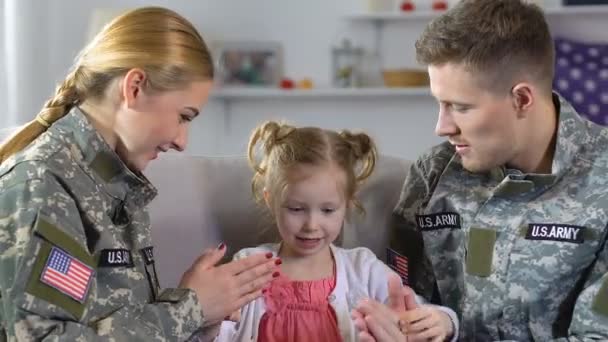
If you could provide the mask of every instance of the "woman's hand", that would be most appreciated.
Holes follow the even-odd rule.
[[[219,248],[205,251],[182,276],[179,287],[192,289],[196,293],[206,321],[210,323],[218,322],[239,309],[243,306],[261,295],[261,290],[273,279],[273,275],[278,277],[278,259],[272,257],[272,253],[255,255],[221,265],[216,266],[225,254],[226,249],[223,243]]]
[[[407,332],[408,342],[428,341],[437,342],[441,342],[452,336],[453,336],[454,330],[453,324],[450,318],[446,313],[431,305],[423,305],[418,308],[407,312],[401,316],[401,317],[405,324],[405,329]]]

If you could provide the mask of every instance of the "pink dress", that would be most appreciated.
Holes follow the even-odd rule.
[[[282,275],[271,283],[270,287],[264,295],[265,305],[267,310],[260,321],[258,342],[331,341],[341,341],[336,315],[327,298],[335,288],[336,280],[335,275],[324,279],[311,281],[292,281]]]

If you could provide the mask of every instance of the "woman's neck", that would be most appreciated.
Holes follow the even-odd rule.
[[[323,250],[313,255],[303,256],[291,253],[282,246],[279,252],[280,257],[283,262],[281,266],[281,270],[289,279],[299,281],[307,281],[323,279],[332,276],[334,273],[334,259],[330,247],[328,246]]]
[[[117,113],[117,107],[110,101],[106,99],[98,101],[87,100],[78,105],[79,109],[86,115],[89,121],[110,147],[111,149],[115,150],[117,144],[118,138],[114,130],[114,124]]]

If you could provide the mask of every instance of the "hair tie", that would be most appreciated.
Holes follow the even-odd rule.
[[[43,126],[48,129],[51,125],[49,122],[40,115],[37,115],[35,119],[35,121],[36,121]]]

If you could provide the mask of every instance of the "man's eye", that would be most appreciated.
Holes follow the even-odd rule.
[[[453,105],[452,108],[456,111],[461,112],[465,112],[470,108],[467,106]]]

